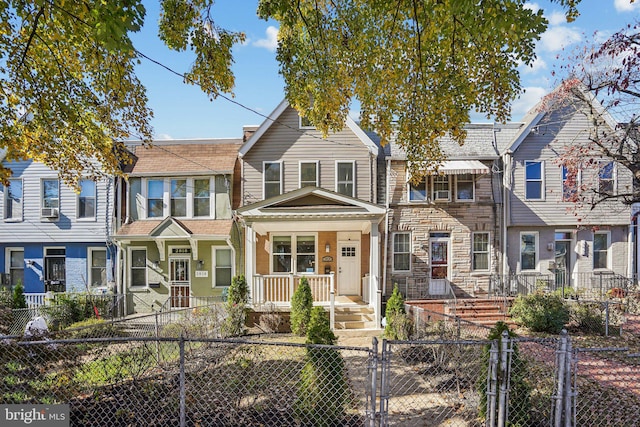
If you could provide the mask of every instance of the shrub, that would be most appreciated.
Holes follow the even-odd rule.
[[[95,315],[93,302],[91,300],[91,296],[87,294],[77,294],[73,295],[64,293],[56,294],[55,305],[43,307],[43,311],[52,319],[50,323],[58,325],[61,328],[66,328],[75,323],[88,319],[93,318]]]
[[[601,335],[605,333],[605,323],[603,313],[599,303],[583,303],[572,306],[570,313],[571,325],[577,330],[585,333]]]
[[[305,335],[307,326],[310,321],[311,314],[313,303],[312,293],[307,278],[303,276],[300,280],[298,287],[292,296],[291,305],[291,313],[290,315],[291,329],[294,334],[302,336]]]
[[[246,332],[245,321],[246,323],[246,306],[248,302],[248,286],[246,281],[244,275],[240,275],[233,278],[228,290],[226,305],[227,315],[222,325],[222,335],[227,337],[244,335]]]
[[[14,287],[12,297],[12,307],[10,308],[16,309],[20,309],[27,308],[27,305],[24,293],[24,288],[22,283],[18,282],[16,286]]]
[[[535,332],[559,333],[569,320],[569,311],[563,299],[558,295],[537,292],[526,296],[518,296],[514,302],[510,310],[510,314],[514,320],[519,324],[526,327]]]
[[[395,340],[405,340],[411,337],[413,326],[411,319],[407,316],[404,304],[404,300],[396,284],[394,287],[392,294],[386,304],[385,317],[386,322],[384,332],[385,338]]]
[[[518,347],[516,342],[512,342],[510,367],[508,375],[510,376],[509,383],[509,401],[508,408],[509,420],[508,425],[513,426],[525,426],[530,425],[531,394],[532,388],[528,380],[528,368],[525,360],[520,357]],[[487,376],[489,369],[491,344],[487,344],[483,350],[483,368],[481,369],[477,384],[481,396],[479,410],[480,418],[484,420],[487,418]],[[489,331],[488,340],[497,340],[497,348],[501,349],[503,332],[507,330],[509,338],[515,338],[517,335],[512,331],[508,327],[504,322],[500,321]],[[498,388],[502,379],[503,371],[500,366],[501,362],[501,358],[499,356],[497,369],[498,379]]]
[[[297,397],[294,407],[294,413],[303,425],[325,426],[344,425],[341,421],[344,417],[349,395],[345,372],[344,360],[336,349],[323,347],[308,347],[305,359],[305,364],[301,371]],[[314,307],[311,312],[310,318],[307,330],[307,344],[334,345],[337,339],[330,328],[329,322],[323,307]]]
[[[120,335],[118,328],[113,323],[98,319],[92,318],[77,322],[69,326],[67,330],[70,334],[70,338],[75,339],[107,337],[115,337]]]

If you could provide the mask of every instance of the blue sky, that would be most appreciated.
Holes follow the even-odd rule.
[[[144,59],[137,69],[138,76],[147,88],[150,106],[154,112],[153,124],[156,139],[218,138],[242,137],[242,125],[260,124],[284,97],[283,80],[278,73],[278,66],[275,55],[278,22],[260,20],[256,14],[257,0],[217,0],[213,10],[216,23],[226,29],[245,32],[247,39],[245,43],[234,48],[236,87],[234,91],[233,103],[220,97],[212,101],[197,87],[183,83],[181,78]],[[580,6],[581,15],[574,23],[567,24],[560,6],[542,0],[528,3],[528,7],[543,9],[551,24],[537,45],[537,59],[532,67],[521,67],[521,80],[526,92],[513,103],[512,120],[517,120],[558,82],[552,74],[558,56],[578,45],[582,41],[594,38],[604,39],[625,25],[640,19],[640,0],[631,4],[629,0],[583,0]],[[134,43],[142,53],[180,72],[186,72],[191,61],[189,53],[174,53],[165,48],[157,36],[158,3],[154,1],[146,2],[147,17],[144,29],[134,36]],[[486,118],[474,117],[476,121],[487,122]]]

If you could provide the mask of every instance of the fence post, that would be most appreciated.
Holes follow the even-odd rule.
[[[498,364],[498,350],[497,343],[495,340],[491,343],[487,382],[487,390],[486,394],[487,398],[487,414],[488,418],[486,427],[495,427],[496,423],[496,407],[498,375],[497,376]]]
[[[460,318],[456,316],[457,336],[456,334],[458,340],[461,336],[461,320]]]
[[[180,387],[180,404],[179,402],[180,410],[180,427],[186,427],[186,400],[185,377],[185,365],[184,336],[181,334],[179,342],[180,358],[180,363],[179,361],[180,369],[179,377]]]
[[[333,285],[330,290],[330,328],[332,331],[335,330],[335,291],[333,287]]]
[[[563,401],[566,397],[565,393],[566,379],[565,381],[566,371],[567,343],[567,331],[563,329],[560,336],[559,348],[557,351],[558,370],[557,375],[557,393],[555,397],[555,409],[553,427],[562,427],[562,416],[565,405]]]
[[[378,341],[377,337],[373,337],[372,342],[372,347],[369,368],[371,376],[371,385],[370,406],[367,423],[371,427],[375,427],[376,423],[376,418],[377,414],[376,407],[377,376],[378,364]]]
[[[571,427],[576,424],[573,422],[573,415],[574,411],[572,411],[573,407],[573,393],[571,377],[572,373],[572,345],[570,337],[567,334],[566,341],[567,339],[566,348],[566,356],[565,379],[565,397],[564,395],[565,403],[564,405],[565,421],[564,427]]]
[[[605,302],[605,336],[609,337],[609,323],[610,319],[609,302],[607,299]]]
[[[509,344],[510,340],[508,331],[504,330],[501,338],[500,361],[500,377],[499,375],[500,389],[498,403],[498,414],[497,427],[505,427],[508,413],[507,407],[508,403],[508,360]]]
[[[159,313],[155,311],[155,317],[154,315],[155,321],[155,325],[154,332],[156,340],[156,350],[157,360],[159,364],[160,362],[160,356],[161,358],[160,349],[160,345],[158,340],[159,336],[159,321],[158,317]]]
[[[388,425],[388,411],[389,389],[389,375],[391,351],[387,340],[383,338],[382,347],[381,374],[380,401],[380,426],[384,427]]]

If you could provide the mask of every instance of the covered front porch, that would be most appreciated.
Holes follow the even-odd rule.
[[[375,311],[376,322],[379,326],[381,292],[379,286],[380,256],[380,225],[384,217],[384,209],[375,205],[315,187],[305,188],[242,208],[239,212],[245,223],[245,275],[250,285],[250,302],[255,306],[273,305],[283,309],[287,309],[302,277],[306,277],[312,290],[314,304],[328,306],[333,321],[336,304],[358,304],[370,307]]]

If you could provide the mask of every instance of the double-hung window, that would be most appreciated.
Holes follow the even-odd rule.
[[[9,183],[5,188],[5,211],[4,215],[5,219],[14,220],[21,220],[23,212],[23,184],[22,179],[9,179]]]
[[[279,162],[264,162],[263,165],[264,193],[264,200],[282,194],[282,164]]]
[[[393,236],[393,264],[392,268],[394,272],[405,272],[410,271],[411,267],[411,254],[410,233],[404,233],[395,233]]]
[[[194,179],[194,217],[206,217],[210,216],[211,208],[211,200],[210,183],[210,179],[206,178],[207,179]]]
[[[147,180],[147,218],[162,218],[164,215],[164,180]]]
[[[610,232],[595,232],[593,238],[593,269],[605,269],[609,268],[609,264],[610,258],[609,254],[610,240]]]
[[[475,196],[475,184],[474,175],[470,174],[462,174],[456,176],[456,201],[473,201]]]
[[[80,190],[77,201],[78,205],[77,215],[79,219],[96,219],[96,182],[88,179],[84,179],[79,182]]]
[[[472,238],[473,238],[472,247],[473,245],[472,258],[472,269],[475,271],[488,271],[490,266],[489,261],[489,232],[474,232]]]
[[[131,248],[130,253],[130,286],[138,287],[143,286],[147,286],[147,253],[146,249],[142,248]]]
[[[214,267],[213,272],[214,276],[213,283],[214,287],[226,287],[231,285],[232,278],[234,275],[234,269],[233,260],[234,258],[232,248],[224,246],[226,247],[213,247],[213,251]]]
[[[410,180],[408,186],[409,184],[409,201],[414,202],[422,202],[427,200],[427,190],[426,177],[422,177],[420,181],[414,184],[414,182]]]
[[[599,193],[606,195],[610,195],[614,194],[615,190],[615,166],[614,162],[610,161],[599,161],[598,181],[598,185]]]
[[[573,201],[577,192],[578,184],[578,170],[570,168],[564,165],[561,166],[562,190],[562,197],[563,201]]]
[[[355,197],[355,164],[353,161],[345,162],[340,162],[340,161],[336,163],[336,192],[348,196]]]
[[[230,219],[232,216],[231,206],[229,192],[229,178],[224,175],[215,175],[215,218],[220,219]]]
[[[178,217],[187,217],[187,179],[171,179],[171,216]]]
[[[543,176],[544,164],[540,161],[525,161],[525,198],[528,200],[542,200],[544,195],[544,187]]]
[[[538,233],[534,232],[524,232],[520,234],[520,271],[532,271],[537,270],[538,254]]]
[[[316,237],[313,235],[281,235],[272,237],[272,271],[275,273],[315,273],[316,271]]]
[[[91,287],[105,287],[107,284],[107,260],[106,249],[98,248],[90,248],[88,252],[89,268],[89,283]]]
[[[8,271],[10,275],[11,285],[13,287],[20,283],[24,285],[24,248],[7,248],[7,263],[9,267]]]
[[[433,178],[433,201],[450,201],[450,179],[449,175],[435,175]]]
[[[300,178],[299,176],[300,184],[300,188],[308,186],[318,187],[318,162],[300,162]]]
[[[59,193],[59,179],[44,179],[40,182],[42,183],[41,204],[41,216],[49,218],[56,217],[58,216],[58,211],[60,206]]]

